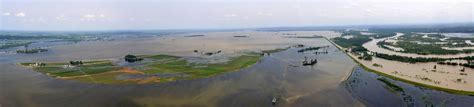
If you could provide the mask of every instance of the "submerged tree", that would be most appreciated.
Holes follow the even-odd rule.
[[[69,61],[70,65],[74,65],[72,66],[77,65],[82,65],[84,63],[81,61]]]
[[[127,55],[126,55],[124,59],[126,59],[124,60],[130,63],[143,60],[142,58],[138,58],[138,57],[134,55],[129,54]]]

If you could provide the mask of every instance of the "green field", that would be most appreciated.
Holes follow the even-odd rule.
[[[219,74],[228,71],[234,71],[242,68],[247,67],[255,63],[259,60],[260,60],[262,56],[258,55],[242,55],[237,57],[231,58],[229,62],[224,63],[210,64],[202,64],[190,63],[183,59],[177,57],[167,56],[157,56],[151,57],[156,60],[160,60],[161,61],[156,61],[153,63],[146,65],[145,67],[150,69],[143,71],[147,74],[160,73],[183,73],[189,75],[193,78],[200,77],[205,77]]]
[[[69,63],[63,62],[47,63],[43,63],[46,65],[42,66],[38,66],[36,67],[32,66],[33,70],[44,73],[48,74],[55,77],[67,77],[74,76],[87,75],[101,73],[110,71],[114,71],[120,69],[120,67],[114,65],[111,61],[105,60],[100,60],[98,61],[87,61],[83,62],[83,65],[79,65],[72,67],[66,68],[68,67],[64,67],[65,65],[69,65]],[[35,63],[20,63],[20,64],[25,66],[29,66]]]
[[[393,83],[391,83],[388,79],[381,77],[383,78],[378,78],[376,79],[384,83],[392,90],[402,92],[404,91],[403,88],[402,88],[399,86]]]
[[[234,71],[250,66],[259,61],[263,57],[258,53],[248,53],[235,57],[231,57],[228,61],[221,63],[203,64],[199,63],[191,63],[182,57],[169,55],[139,55],[138,57],[149,61],[137,62],[133,63],[141,63],[140,65],[129,67],[132,72],[122,72],[122,69],[127,68],[116,65],[111,61],[107,60],[84,61],[82,65],[76,65],[72,67],[66,67],[71,63],[67,62],[59,62],[41,63],[44,65],[37,66],[33,65],[36,63],[18,63],[21,65],[30,67],[34,70],[48,75],[54,77],[68,77],[67,80],[74,80],[91,83],[117,84],[126,83],[134,83],[152,81],[157,80],[155,81],[165,82],[174,81],[178,79],[191,79],[207,77],[217,75],[225,72]],[[181,77],[169,77],[165,78],[157,77],[145,77],[137,79],[121,80],[116,79],[117,76],[130,74],[131,73],[137,75],[167,73],[175,73],[188,75],[185,78]],[[136,68],[146,68],[144,69],[134,69]],[[110,72],[115,71],[117,72]]]
[[[0,45],[0,49],[5,49],[15,47],[23,46],[28,45],[34,42],[21,41],[19,42],[15,41],[13,42],[8,42],[4,44],[2,44]]]

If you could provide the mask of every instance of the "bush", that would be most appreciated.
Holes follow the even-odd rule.
[[[134,55],[129,54],[127,55],[126,55],[124,59],[126,59],[124,60],[130,63],[134,63],[133,62],[144,60],[142,58],[138,58],[138,57]]]

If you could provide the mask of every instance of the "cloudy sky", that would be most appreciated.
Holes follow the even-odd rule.
[[[152,29],[217,29],[240,28],[270,27],[293,26],[316,26],[339,25],[363,25],[386,24],[406,24],[431,23],[474,22],[474,2],[469,0],[74,0],[0,0],[0,30],[129,30]]]

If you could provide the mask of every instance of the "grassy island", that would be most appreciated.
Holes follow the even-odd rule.
[[[228,62],[223,63],[207,64],[191,63],[180,57],[167,55],[155,55],[151,56],[143,56],[141,57],[148,58],[149,58],[155,61],[154,62],[143,66],[147,69],[142,71],[146,74],[167,73],[183,73],[187,75],[189,75],[190,78],[194,78],[205,77],[216,75],[227,71],[232,71],[239,70],[239,69],[247,67],[257,62],[262,57],[259,55],[243,55],[236,57],[231,58]]]
[[[134,83],[142,84],[147,83],[169,82],[170,81],[193,79],[213,76],[227,72],[234,71],[251,66],[259,61],[263,56],[258,53],[248,53],[234,57],[230,57],[228,61],[216,63],[196,63],[188,61],[186,58],[178,56],[168,55],[137,55],[136,57],[143,60],[132,62],[122,62],[126,65],[117,64],[120,62],[115,62],[108,60],[80,61],[59,62],[39,63],[19,63],[20,65],[32,68],[34,70],[56,78],[71,80],[76,80],[84,82],[95,83],[113,84]]]

